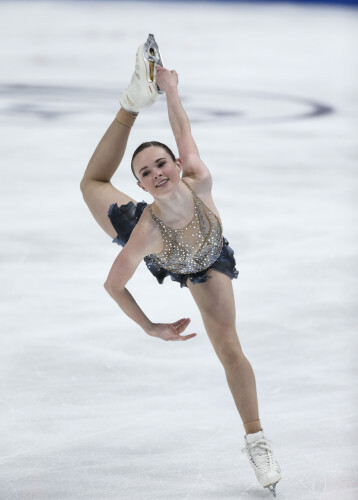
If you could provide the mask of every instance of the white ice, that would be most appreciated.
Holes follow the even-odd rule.
[[[188,316],[193,320],[187,331],[199,334],[188,342],[164,342],[148,336],[124,315],[102,286],[119,249],[94,221],[80,194],[79,183],[93,150],[118,109],[119,92],[128,84],[133,69],[135,48],[154,32],[167,66],[178,70],[181,92],[201,154],[214,176],[214,198],[223,218],[224,232],[235,252],[240,276],[234,283],[237,305],[237,327],[243,349],[255,369],[262,424],[274,447],[284,477],[277,487],[280,500],[350,500],[358,497],[357,410],[357,195],[357,132],[358,128],[357,53],[358,11],[347,8],[280,5],[159,3],[37,2],[0,2],[1,306],[1,429],[0,498],[28,500],[112,499],[129,500],[218,500],[270,498],[270,493],[260,487],[242,450],[244,430],[220,366],[189,292],[170,280],[160,287],[143,264],[127,287],[153,321],[170,322]],[[174,146],[163,101],[143,112],[134,128],[123,163],[114,177],[114,184],[138,200],[144,199],[128,167],[132,150],[143,140],[156,139]]]

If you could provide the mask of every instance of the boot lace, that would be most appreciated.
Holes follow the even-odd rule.
[[[275,468],[275,461],[273,457],[273,453],[270,444],[272,441],[266,438],[261,438],[254,442],[245,446],[242,450],[243,453],[246,453],[256,469],[261,472],[267,471],[268,469]]]

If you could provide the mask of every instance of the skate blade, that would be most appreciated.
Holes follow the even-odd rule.
[[[271,484],[264,487],[266,488],[272,493],[275,498],[276,496],[276,486],[278,482],[278,481],[276,482]]]
[[[161,56],[158,45],[155,40],[153,35],[150,33],[146,42],[143,47],[143,51],[144,59],[146,65],[147,71],[147,81],[154,84],[156,89],[158,93],[163,94],[163,92],[155,82],[156,69],[156,65],[158,64],[163,67],[163,62]]]

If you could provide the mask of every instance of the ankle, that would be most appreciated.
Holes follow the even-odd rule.
[[[246,434],[252,434],[258,432],[262,430],[260,419],[257,420],[249,422],[243,424],[245,429]]]

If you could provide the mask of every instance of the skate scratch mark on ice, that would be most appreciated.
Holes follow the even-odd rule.
[[[2,400],[1,399],[0,403],[6,406],[10,409],[11,413],[10,422],[15,429],[20,430],[24,433],[25,436],[28,430],[27,428],[23,426],[16,422],[15,417],[15,411],[14,406],[13,406],[6,402]],[[17,455],[15,454],[13,455],[1,455],[0,458],[1,464],[5,464],[8,459],[13,457]],[[25,453],[26,453],[26,451],[25,452],[21,452],[18,454]]]
[[[222,420],[221,425],[212,433],[211,433],[209,437],[203,440],[197,445],[196,444],[197,449],[202,447],[213,441],[222,431],[224,428],[224,430],[228,428],[228,421],[231,420],[227,417],[226,419]]]
[[[315,496],[315,498],[321,499],[323,496],[326,489],[326,477],[324,474],[323,477],[318,478],[318,473],[314,476],[313,481],[313,485],[312,489]],[[323,483],[323,485],[317,483],[321,480]]]
[[[276,256],[277,251],[285,250],[296,249],[303,246],[304,247],[307,243],[311,248],[313,243],[317,243],[317,239],[320,245],[324,243],[324,238],[321,236],[309,236],[311,237],[304,238],[304,237],[284,244],[281,242],[277,244],[266,247],[260,244],[260,249],[255,251],[251,251],[245,256],[240,259],[244,258],[248,260],[256,259],[256,257],[267,256],[271,253]],[[328,244],[331,240],[331,236],[327,236]]]
[[[11,421],[14,421],[14,417],[15,411],[14,406],[10,404],[3,400],[0,400],[0,404],[2,404],[10,409],[11,413]]]
[[[23,456],[30,453],[34,453],[46,451],[55,450],[59,447],[62,447],[69,444],[71,445],[75,443],[78,443],[84,440],[98,436],[104,435],[109,433],[113,431],[122,430],[133,425],[146,420],[146,416],[143,416],[138,418],[127,423],[110,428],[105,430],[87,434],[76,438],[74,437],[65,441],[61,441],[50,446],[42,446],[33,448],[29,448],[24,451],[15,453],[1,457],[1,458],[5,460]]]
[[[42,464],[46,463],[47,459],[46,454],[43,458],[36,463],[36,470],[23,474],[17,474],[17,479],[27,479],[33,476],[39,476],[39,470],[41,470],[41,474],[52,474],[60,472],[66,472],[71,471],[71,473],[75,471],[82,470],[86,475],[88,479],[92,479],[89,473],[82,465],[75,462],[70,461],[67,455],[66,460],[67,462],[66,466],[54,467],[47,467]]]
[[[315,486],[314,488],[315,478],[318,476],[316,475],[312,478],[311,487],[309,486],[308,479],[309,479],[307,476],[300,479],[296,478],[297,482],[295,483],[296,485],[296,489],[301,492],[299,497],[300,499],[304,498],[308,498],[309,500],[313,500],[321,498],[321,495],[318,496],[315,492]]]
[[[238,500],[242,500],[243,499],[245,494],[249,492],[251,490],[255,488],[253,486],[249,486],[251,487],[246,488],[240,496],[239,498],[238,496]]]
[[[321,440],[322,444],[326,439],[326,432],[327,432],[325,428],[323,429],[315,428],[314,426],[310,426],[305,424],[301,422],[296,426],[298,426],[306,430],[310,433],[315,433],[322,438]],[[334,436],[334,440],[335,444],[343,446],[346,444],[345,439],[339,436]]]
[[[17,500],[19,499],[18,493],[16,489],[15,490],[15,486],[9,481],[10,480],[4,479],[4,482],[9,485],[12,490],[13,494],[15,494],[16,495],[16,499],[15,498],[13,499],[12,497],[12,500]]]
[[[191,494],[196,488],[198,484],[199,480],[199,478],[202,478],[202,473],[201,475],[202,470],[201,463],[197,447],[193,445],[193,443],[184,435],[180,433],[176,434],[182,438],[182,439],[188,443],[190,448],[194,451],[197,461],[198,470],[195,482],[183,500],[188,500],[191,495]]]
[[[200,443],[195,446],[196,450],[198,450],[212,441],[222,430],[222,429],[226,427],[226,424],[229,419],[224,419],[220,427],[206,439],[202,440]],[[189,444],[190,445],[186,447],[176,448],[175,450],[158,452],[155,453],[156,456],[169,455],[175,454],[189,449],[193,447],[193,446],[189,440],[188,442],[188,438],[184,438]]]

